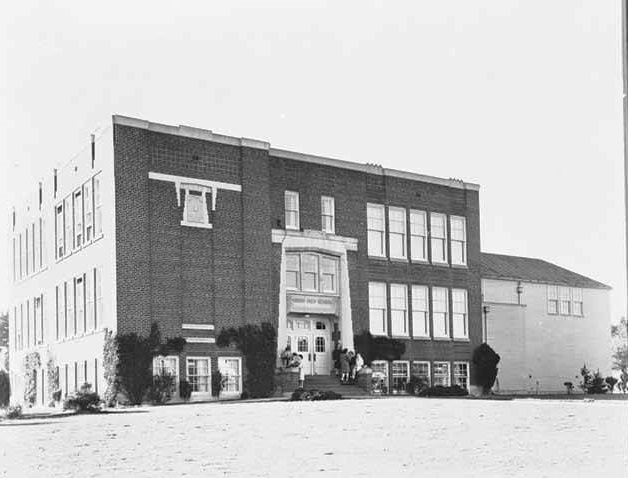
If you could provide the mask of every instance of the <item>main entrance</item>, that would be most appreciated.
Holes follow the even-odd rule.
[[[332,326],[331,321],[327,318],[322,317],[306,318],[299,318],[293,317],[288,319],[287,323],[288,333],[288,342],[292,351],[303,356],[302,364],[306,375],[329,375],[332,367],[331,358],[331,330]]]

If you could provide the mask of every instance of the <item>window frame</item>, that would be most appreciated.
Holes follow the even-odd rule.
[[[568,316],[572,315],[571,306],[571,289],[566,286],[559,286],[558,290],[559,308],[559,314],[562,316]],[[563,311],[563,305],[567,306],[566,307],[566,312]],[[563,292],[567,293],[567,297],[563,297]]]
[[[558,290],[559,290],[557,285],[552,285],[548,284],[546,289],[547,299],[546,310],[549,315],[559,315],[559,297]],[[555,309],[553,312],[551,306],[553,304],[555,305]],[[553,294],[549,291],[554,291],[554,294]]]
[[[410,259],[413,261],[424,262],[428,262],[428,243],[427,220],[427,215],[426,211],[410,209]],[[418,226],[417,221],[413,220],[417,217],[423,217],[423,230],[415,234],[415,226]],[[414,238],[422,238],[423,245],[421,254],[416,254],[418,247],[415,247],[415,243]]]
[[[451,365],[449,361],[433,361],[432,366],[432,382],[433,386],[441,385],[446,387],[451,386]],[[437,383],[437,376],[436,372],[437,366],[446,365],[447,369],[447,374],[441,376],[447,379],[446,380],[445,383],[441,384],[442,383]]]
[[[229,384],[227,383],[224,384],[220,392],[220,395],[226,397],[239,397],[242,392],[242,358],[235,356],[218,356],[218,369],[221,373],[221,374],[226,383],[229,381],[229,377],[226,370],[226,361],[230,361],[232,360],[238,362],[238,375],[235,376],[235,381],[238,389],[234,391],[226,390],[223,388]]]
[[[72,192],[73,222],[74,226],[73,243],[73,250],[78,250],[83,246],[84,232],[83,233],[84,225],[84,211],[82,187]]]
[[[211,361],[211,357],[205,356],[186,356],[186,365],[185,369],[186,379],[193,388],[193,381],[190,379],[193,377],[199,377],[202,375],[190,375],[189,370],[189,362],[192,360],[198,361],[199,360],[207,360],[207,369],[208,373],[207,378],[207,391],[196,391],[192,390],[191,395],[192,398],[207,397],[211,397],[212,387],[212,376]]]
[[[390,206],[388,208],[388,232],[389,256],[391,259],[406,260],[408,256],[407,251],[407,216],[406,209],[402,207]],[[402,249],[399,255],[397,251],[393,252],[393,244],[394,244],[400,241]],[[393,215],[397,215],[398,213],[403,219],[393,218]],[[402,225],[401,230],[397,230],[399,225]],[[393,228],[393,223],[395,224],[395,228]]]
[[[412,327],[412,336],[415,338],[430,338],[431,336],[430,318],[429,287],[424,285],[413,284],[411,288],[412,300],[411,299]],[[424,291],[424,302],[425,310],[422,310],[415,306],[419,302],[418,295],[415,291],[420,289]],[[419,322],[423,322],[423,327],[420,329],[424,329],[426,333],[416,333],[419,328],[417,326]],[[422,314],[422,319],[416,316]]]
[[[388,336],[388,329],[387,285],[385,282],[369,281],[368,286],[369,326],[369,330],[372,335],[379,336]],[[380,317],[374,318],[373,311],[377,311],[382,314],[381,320],[383,321],[383,329],[378,329],[373,326],[375,320],[380,320]],[[383,297],[379,296],[375,296],[372,292],[374,287],[380,287],[383,291]],[[383,300],[383,306],[374,303],[376,299]]]
[[[470,366],[468,361],[454,361],[451,368],[452,382],[453,385],[459,385],[458,380],[462,375],[456,372],[456,367],[463,364],[466,368],[466,373],[464,376],[465,384],[462,388],[469,390],[470,382]]]
[[[390,365],[391,387],[391,392],[394,394],[407,394],[407,386],[410,380],[411,374],[411,365],[409,360],[393,360]],[[404,376],[399,373],[395,374],[395,365],[406,365],[406,372]],[[401,379],[405,378],[405,385],[402,389],[398,389],[397,386],[396,379]]]
[[[414,376],[420,378],[424,376],[415,372],[415,366],[420,365],[427,365],[427,374],[425,377],[427,380],[427,387],[430,387],[432,383],[431,371],[432,369],[430,361],[426,360],[413,360],[411,364],[411,369],[410,371],[411,377]]]
[[[321,198],[321,227],[323,232],[330,234],[335,234],[335,199],[333,196],[329,196],[323,195]],[[326,211],[325,203],[327,202],[330,210]]]
[[[180,187],[184,192],[183,205],[184,203],[183,217],[180,223],[183,226],[211,229],[213,228],[209,215],[209,209],[207,205],[207,194],[213,194],[212,188],[192,183],[182,183]],[[200,197],[200,202],[201,210],[199,213],[201,220],[190,220],[190,212],[192,197]]]
[[[93,178],[91,178],[82,185],[83,211],[84,219],[83,217],[84,231],[84,244],[90,244],[94,237],[94,208],[93,185]]]
[[[390,305],[391,327],[391,336],[396,337],[409,337],[410,334],[408,320],[408,292],[406,284],[396,283],[390,283]],[[393,288],[396,290],[403,290],[403,308],[398,308],[396,303],[393,306],[393,301],[398,301],[402,299],[399,297],[393,297]],[[395,311],[397,314],[401,312],[403,313],[403,330],[397,330],[395,327]]]
[[[452,337],[459,340],[464,339],[469,339],[468,316],[468,293],[467,289],[451,288],[452,306]],[[464,311],[457,311],[455,306],[461,302],[456,300],[456,295],[461,293],[464,297]],[[459,334],[457,331],[456,321],[458,316],[462,316],[462,321],[463,333]]]
[[[466,217],[462,216],[456,216],[452,215],[450,218],[450,237],[451,247],[451,264],[458,266],[467,266],[467,245],[468,241],[467,236]],[[454,230],[455,232],[454,223],[456,221],[460,221],[462,224],[462,239],[455,238]],[[457,262],[453,259],[455,259],[454,249],[454,245],[460,248],[462,258],[461,262]]]
[[[584,292],[583,288],[579,288],[575,287],[577,288],[572,288],[571,292],[572,302],[571,311],[573,316],[580,317],[584,317]],[[579,300],[576,299],[579,298]]]
[[[450,296],[448,287],[432,287],[432,302],[431,306],[432,314],[432,331],[434,339],[451,339],[451,330],[449,322],[450,311],[449,300]],[[445,307],[445,311],[437,310],[435,298],[436,292],[442,290],[445,294],[444,301]],[[436,319],[436,314],[443,314],[445,329],[445,335],[437,334]],[[439,304],[443,301],[438,300]]]
[[[96,239],[103,235],[103,226],[102,203],[102,180],[101,182],[102,173],[95,174],[92,179],[93,181],[93,192],[92,190],[94,205],[94,230],[93,234],[95,240]]]
[[[448,237],[447,226],[447,215],[443,213],[431,212],[430,215],[430,241],[431,263],[441,265],[448,265],[449,256],[447,248]],[[443,236],[442,237],[434,235],[435,226],[434,228],[435,219],[442,219]],[[435,248],[434,247],[435,241],[441,241],[443,253],[443,258],[436,259],[434,252]]]
[[[373,374],[382,372],[378,370],[379,366],[383,364],[383,372],[385,376],[382,381],[383,389],[378,390],[385,394],[389,393],[390,389],[390,369],[388,361],[384,360],[373,360],[371,363],[371,367]],[[375,392],[378,388],[373,384]]]
[[[153,356],[152,369],[152,373],[153,377],[157,376],[164,368],[159,362],[167,360],[174,360],[174,365],[172,368],[174,372],[174,380],[173,389],[171,392],[173,398],[178,397],[180,376],[180,364],[178,355],[159,355],[154,357]],[[168,370],[170,368],[166,368]]]
[[[385,207],[383,204],[367,203],[367,253],[369,257],[386,258],[386,218]],[[373,218],[369,213],[372,211],[379,211],[381,213],[381,229],[377,229],[373,228],[373,221],[379,221],[380,218]],[[378,235],[381,245],[380,250],[376,252],[373,248],[375,243],[371,239],[371,237],[376,234]]]
[[[288,190],[284,190],[284,212],[285,230],[300,230],[300,214],[299,193],[298,191]],[[289,198],[293,199],[294,203],[295,209],[289,209]],[[288,220],[290,214],[294,214],[295,224]]]

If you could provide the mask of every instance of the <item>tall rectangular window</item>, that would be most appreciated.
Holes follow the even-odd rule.
[[[47,264],[46,234],[46,222],[44,218],[40,218],[40,231],[41,229],[40,237],[40,241],[41,253],[40,251],[41,266],[43,269]]]
[[[25,274],[27,277],[30,273],[30,269],[29,264],[30,264],[29,257],[29,247],[30,243],[29,236],[29,228],[27,227],[25,231]]]
[[[318,291],[318,280],[319,276],[318,263],[318,256],[313,254],[303,254],[301,257],[301,267],[302,269],[301,278],[302,291]]]
[[[392,372],[392,389],[393,393],[405,393],[407,390],[407,385],[409,381],[410,377],[410,365],[408,361],[402,361],[396,360],[392,362],[391,368]]]
[[[23,247],[23,243],[22,234],[20,233],[18,237],[19,237],[19,276],[21,280],[24,276],[24,266]]]
[[[385,244],[385,227],[384,206],[377,204],[367,204],[367,219],[368,241],[368,256],[385,257],[386,253]]]
[[[388,362],[383,360],[373,360],[371,364],[373,385],[373,391],[376,392],[384,393],[384,394],[388,393]]]
[[[420,380],[420,388],[426,388],[431,385],[430,362],[428,361],[413,361],[411,374],[416,377]]]
[[[187,358],[187,377],[188,381],[192,387],[192,393],[206,393],[210,392],[210,358]]]
[[[327,233],[335,234],[335,201],[333,197],[325,196],[321,196],[321,208],[322,230]]]
[[[321,288],[321,292],[328,293],[336,293],[337,291],[338,260],[336,258],[320,256],[320,261],[321,277],[320,275]]]
[[[66,339],[69,335],[70,307],[70,288],[67,281],[63,283],[64,314],[63,316],[64,320],[63,328],[64,330],[64,336]]]
[[[94,285],[94,270],[90,269],[85,275],[85,301],[86,305],[85,307],[86,311],[85,316],[85,331],[94,329],[94,316],[95,318],[94,307],[95,292]]]
[[[101,179],[101,175],[99,174],[94,177],[93,191],[94,201],[94,237],[98,237],[103,233],[102,224],[102,204]]]
[[[453,362],[453,375],[454,385],[457,385],[465,389],[469,389],[469,366],[468,362]]]
[[[31,323],[30,304],[30,300],[26,300],[26,343],[27,347],[30,347],[31,343]]]
[[[373,282],[369,282],[369,314],[370,332],[374,335],[387,335],[387,308],[386,285],[385,283]]]
[[[56,295],[55,293],[56,299],[56,309],[55,320],[56,340],[60,340],[61,328],[62,321],[64,314],[65,310],[63,296],[63,291],[62,286],[57,285],[55,289]]]
[[[452,305],[453,309],[452,313],[453,329],[453,338],[468,338],[468,314],[467,295],[467,291],[463,289],[452,289]]]
[[[285,191],[284,197],[285,201],[285,225],[286,229],[293,229],[297,230],[300,228],[299,211],[299,193],[292,191]]]
[[[548,314],[558,314],[558,287],[554,285],[547,285],[547,310]]]
[[[241,359],[237,357],[219,357],[218,360],[219,369],[224,379],[224,385],[222,391],[226,393],[241,393],[241,387],[242,376],[241,371]]]
[[[17,281],[17,254],[16,239],[14,236],[12,239],[12,261],[13,281]]]
[[[432,263],[447,263],[447,240],[446,221],[446,217],[444,214],[432,213],[430,215],[431,239],[431,245]]]
[[[570,315],[571,311],[571,300],[570,289],[567,287],[559,287],[559,297],[560,301],[559,305],[560,307],[560,315]]]
[[[466,220],[464,217],[452,216],[450,217],[451,239],[451,258],[452,264],[459,265],[467,265],[467,254],[466,250],[467,246],[466,229]]]
[[[74,192],[73,199],[74,223],[74,248],[81,248],[83,241],[83,205],[82,190],[78,189],[80,190]]]
[[[389,219],[389,237],[390,257],[393,258],[406,259],[407,256],[406,251],[407,244],[406,239],[406,208],[390,207],[388,211]]]
[[[300,254],[286,254],[286,288],[292,290],[300,290]]]
[[[94,207],[92,189],[92,181],[91,179],[83,185],[84,216],[85,232],[85,242],[91,241],[93,237],[93,229],[94,215],[93,213]]]
[[[85,289],[85,285],[83,276],[78,276],[75,280],[76,313],[76,333],[85,333]]]
[[[63,202],[56,207],[55,237],[56,251],[56,259],[63,257],[64,253],[64,233],[65,229],[64,225],[64,221]]]
[[[103,312],[103,305],[102,282],[102,268],[97,268],[95,272],[95,283],[96,305],[96,315],[94,321],[94,329],[98,328],[99,324],[102,324],[104,319]]]
[[[68,254],[71,252],[73,243],[73,224],[72,201],[72,197],[67,197],[64,201],[64,208],[63,206],[65,231],[64,238],[64,253]]]
[[[434,337],[445,338],[450,336],[449,331],[449,315],[448,292],[447,288],[434,287],[432,290],[433,327]]]
[[[72,335],[76,335],[76,322],[74,313],[75,293],[75,288],[74,279],[67,282],[66,311],[67,320],[68,326],[68,332]]]
[[[572,302],[573,300],[572,307],[573,315],[578,316],[583,316],[583,290],[580,288],[572,288]]]
[[[33,270],[37,271],[41,269],[40,258],[40,253],[41,249],[40,242],[40,232],[39,223],[40,219],[37,219],[33,224],[32,228],[33,230]]]
[[[409,334],[408,327],[407,300],[407,289],[406,285],[400,284],[390,284],[391,330],[393,336],[406,336]]]
[[[427,286],[413,285],[412,288],[412,321],[413,337],[430,337],[430,332],[429,319],[428,290]]]
[[[33,345],[40,343],[41,339],[38,333],[38,325],[41,313],[41,298],[37,297],[33,299]]]
[[[439,362],[435,361],[433,364],[433,383],[435,387],[439,385],[447,387],[450,386],[450,366],[449,362]]]
[[[427,260],[427,227],[426,214],[424,211],[410,210],[410,251],[412,260],[425,261]]]

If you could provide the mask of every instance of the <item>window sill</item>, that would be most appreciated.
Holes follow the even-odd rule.
[[[409,335],[392,335],[391,338],[394,339],[403,339],[407,340],[411,338],[410,337]]]
[[[438,341],[445,341],[450,342],[453,340],[449,337],[433,337],[433,340]]]
[[[432,261],[431,264],[435,266],[444,267],[450,268],[448,267],[450,267],[449,263],[445,262],[438,262]]]
[[[380,256],[368,255],[368,258],[373,260],[382,261],[386,261],[388,260],[386,256]]]
[[[464,264],[451,264],[451,267],[457,269],[465,269],[469,270],[468,265]]]
[[[414,336],[412,337],[414,340],[431,341],[432,339],[432,338],[428,336]]]
[[[390,257],[390,261],[392,262],[403,263],[408,263],[408,259],[406,258]]]
[[[180,225],[184,226],[197,228],[206,229],[213,229],[213,228],[212,224],[194,223],[191,222],[181,221]]]
[[[429,261],[426,259],[410,258],[411,262],[415,264],[420,264],[429,265]]]
[[[470,342],[470,339],[468,338],[460,337],[457,337],[453,338],[453,341],[458,342],[466,342],[466,343]]]

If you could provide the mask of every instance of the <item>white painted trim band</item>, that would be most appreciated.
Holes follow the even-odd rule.
[[[210,344],[215,343],[215,338],[211,337],[185,337],[186,342],[191,344],[193,343],[206,344]]]
[[[214,330],[214,325],[212,324],[197,324],[186,323],[182,324],[182,329],[197,330]]]

